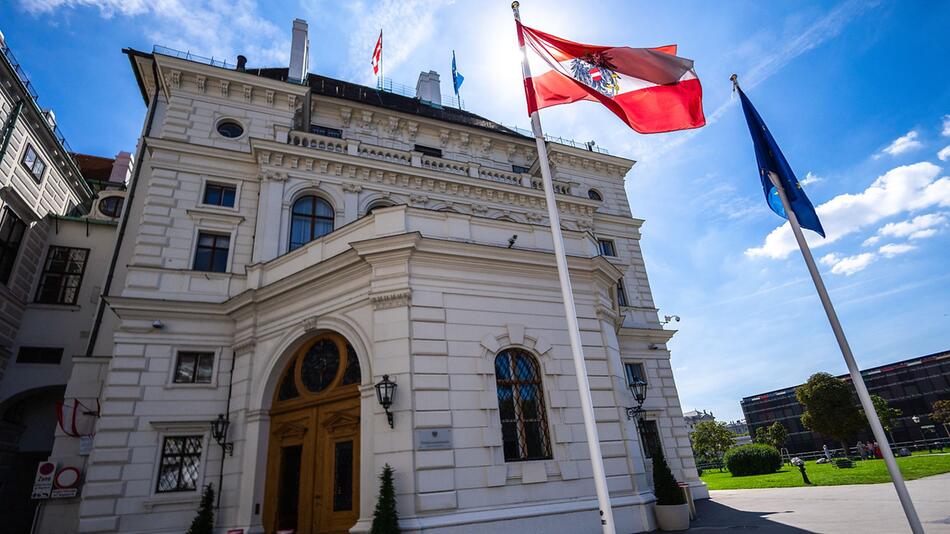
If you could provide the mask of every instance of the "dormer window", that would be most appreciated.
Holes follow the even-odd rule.
[[[333,128],[316,125],[311,124],[310,129],[310,133],[329,137],[338,138],[342,139],[343,135],[343,131],[340,129]]]
[[[518,165],[512,165],[512,172],[520,174],[529,173],[531,168],[527,167]]]

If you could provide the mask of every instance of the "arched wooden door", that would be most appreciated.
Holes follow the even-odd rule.
[[[360,369],[354,349],[338,334],[323,334],[308,341],[298,350],[283,372],[272,403],[264,516],[265,531],[270,534],[285,530],[297,534],[346,533],[359,518],[359,475]]]

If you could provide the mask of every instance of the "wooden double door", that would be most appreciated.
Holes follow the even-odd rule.
[[[353,349],[330,336],[309,353],[329,353],[329,362],[314,361],[305,350],[290,364],[271,413],[270,433],[264,514],[265,531],[270,534],[286,531],[297,534],[347,533],[359,517],[360,396],[356,384],[345,384],[344,369],[346,365],[358,365],[354,358],[343,358],[342,354]],[[324,374],[323,383],[306,373]],[[331,369],[339,359],[339,369]]]

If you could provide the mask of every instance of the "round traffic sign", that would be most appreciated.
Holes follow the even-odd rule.
[[[79,469],[72,467],[65,467],[56,474],[54,481],[56,488],[72,488],[77,486],[79,481],[80,475]]]

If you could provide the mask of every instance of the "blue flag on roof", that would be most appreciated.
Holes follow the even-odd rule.
[[[460,88],[465,78],[457,70],[455,54],[453,49],[452,70],[452,75],[454,91],[458,98]]]
[[[775,186],[768,175],[774,172],[785,191],[791,208],[802,227],[812,230],[825,237],[825,233],[812,204],[809,200],[773,137],[754,107],[740,88],[736,86],[754,145],[754,150],[758,165],[760,178],[768,204],[773,211],[784,218],[787,218],[781,199]]]

